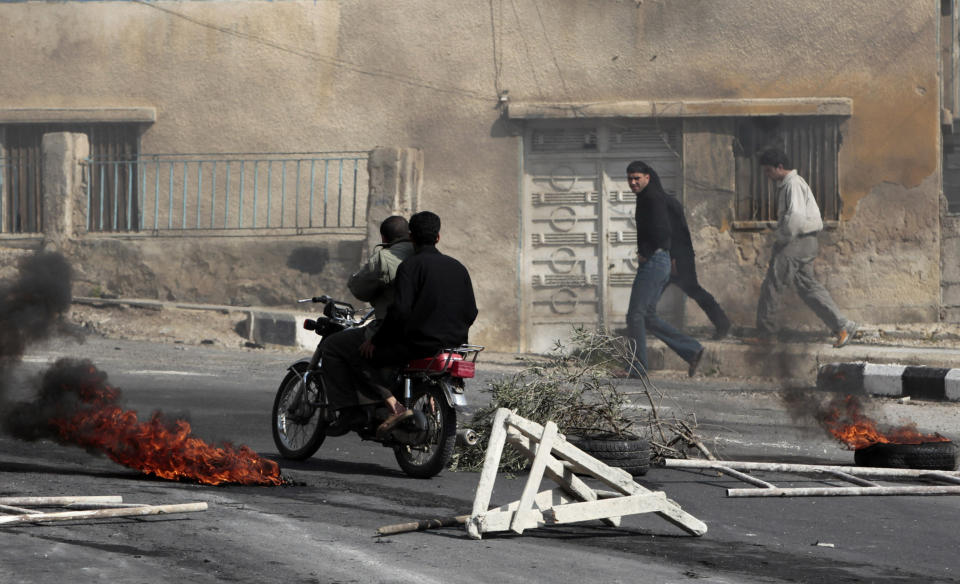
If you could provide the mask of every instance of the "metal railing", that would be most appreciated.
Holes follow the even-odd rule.
[[[333,153],[142,155],[136,160],[108,160],[92,158],[87,160],[87,231],[156,231],[267,229],[349,228],[365,226],[368,177],[366,152]]]
[[[42,232],[42,180],[39,160],[28,159],[24,160],[7,158],[0,158],[0,234],[26,234]]]

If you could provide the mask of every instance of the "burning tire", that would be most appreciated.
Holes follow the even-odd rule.
[[[599,436],[593,436],[586,438],[571,438],[570,442],[583,451],[611,467],[620,468],[635,476],[643,476],[648,472],[650,464],[650,451],[649,442],[644,438],[627,439]]]
[[[927,470],[955,470],[957,466],[957,450],[955,445],[949,441],[927,442],[916,444],[877,443],[855,450],[855,463],[860,466],[888,468],[905,468]]]

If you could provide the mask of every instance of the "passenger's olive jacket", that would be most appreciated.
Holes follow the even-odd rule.
[[[368,328],[366,337],[370,338],[386,316],[388,309],[394,298],[394,289],[393,284],[399,264],[405,259],[413,254],[413,244],[408,241],[400,241],[390,244],[382,244],[378,245],[368,261],[356,272],[351,276],[348,282],[349,291],[359,300],[369,302],[374,308],[375,321]]]

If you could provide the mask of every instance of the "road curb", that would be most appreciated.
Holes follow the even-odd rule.
[[[119,306],[151,310],[184,310],[217,312],[225,314],[244,314],[246,318],[241,329],[237,331],[240,336],[257,345],[274,345],[312,350],[318,344],[315,332],[303,330],[302,325],[304,318],[315,317],[314,313],[273,308],[199,304],[179,302],[168,302],[145,299],[114,299],[106,298],[74,297],[71,302],[96,308],[108,306]]]
[[[960,369],[923,366],[912,366],[893,364],[879,364],[862,362],[831,363],[822,365],[818,369],[817,388],[824,391],[843,392],[854,394],[894,397],[907,397],[925,400],[942,401],[960,401]]]

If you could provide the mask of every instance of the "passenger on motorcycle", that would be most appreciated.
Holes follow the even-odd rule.
[[[440,238],[441,218],[432,212],[424,211],[412,215],[409,225],[415,253],[399,265],[394,283],[394,300],[379,330],[360,346],[359,353],[367,359],[361,359],[357,371],[363,382],[383,396],[391,415],[377,428],[377,437],[384,437],[400,422],[412,415],[391,393],[389,385],[377,372],[384,367],[401,367],[413,359],[432,356],[443,349],[467,343],[469,327],[473,324],[478,313],[471,279],[467,270],[459,261],[438,251],[436,245]]]
[[[379,225],[382,243],[378,244],[368,261],[348,279],[348,288],[357,299],[370,303],[374,309],[374,321],[364,327],[347,329],[324,338],[321,344],[322,373],[331,410],[341,412],[335,415],[330,411],[328,418],[334,426],[362,421],[358,413],[354,421],[343,415],[342,409],[383,402],[385,397],[365,384],[359,383],[353,371],[361,360],[359,348],[364,341],[371,338],[383,322],[394,299],[394,280],[400,263],[414,253],[407,220],[400,216],[390,216]]]

